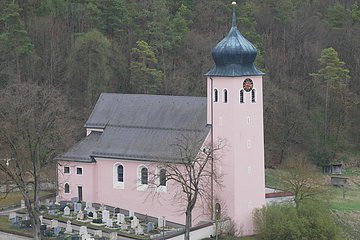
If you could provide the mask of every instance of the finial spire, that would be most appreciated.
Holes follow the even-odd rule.
[[[233,8],[232,23],[232,27],[236,27],[236,16],[235,7],[237,3],[234,1],[232,2]]]

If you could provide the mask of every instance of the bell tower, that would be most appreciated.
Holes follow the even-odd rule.
[[[214,204],[220,203],[222,211],[222,216],[231,218],[239,235],[253,235],[253,210],[262,207],[265,203],[264,151],[263,108],[263,89],[262,72],[257,69],[254,64],[257,53],[256,48],[239,32],[236,22],[235,3],[233,2],[232,26],[227,36],[212,49],[212,56],[216,66],[207,73],[207,94],[208,108],[207,121],[212,127],[212,138],[214,142],[220,139],[225,139],[227,144],[226,148],[220,157],[220,162],[216,163],[215,169],[222,174],[222,189],[214,189]]]

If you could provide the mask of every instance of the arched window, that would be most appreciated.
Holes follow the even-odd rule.
[[[67,183],[65,183],[64,188],[64,193],[70,193],[70,185]]]
[[[226,103],[228,102],[228,93],[227,89],[224,89],[223,92],[223,102]]]
[[[255,103],[256,101],[256,97],[255,92],[256,94],[255,89],[252,89],[251,92],[251,99],[252,103]]]
[[[159,185],[162,186],[166,186],[166,171],[165,169],[161,169],[159,175]]]
[[[218,90],[216,89],[214,89],[214,102],[218,102]]]
[[[244,103],[245,102],[244,99],[244,90],[240,90],[239,99],[240,97],[240,103]]]
[[[124,182],[124,169],[122,165],[118,165],[117,168],[117,181],[120,182]]]
[[[146,185],[148,184],[148,169],[144,167],[141,169],[141,184]]]

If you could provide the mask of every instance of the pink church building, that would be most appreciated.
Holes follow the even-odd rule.
[[[264,152],[263,107],[263,90],[262,73],[254,65],[257,52],[255,47],[243,37],[237,28],[235,12],[233,12],[232,26],[227,36],[216,45],[211,53],[216,66],[207,73],[207,97],[201,97],[102,93],[85,125],[87,136],[58,159],[58,181],[59,191],[58,196],[62,201],[76,197],[83,201],[104,204],[155,217],[165,216],[168,221],[185,224],[185,210],[183,205],[173,198],[175,191],[178,187],[174,182],[165,180],[166,170],[158,168],[156,163],[160,161],[176,161],[179,157],[172,146],[178,136],[184,133],[200,137],[203,143],[196,147],[200,150],[209,139],[226,139],[227,146],[215,168],[222,174],[222,188],[214,188],[214,204],[220,205],[222,218],[231,219],[239,235],[250,235],[254,233],[252,216],[254,209],[262,207],[265,203]],[[195,225],[201,221],[211,220],[211,215],[199,201],[194,212],[193,221]],[[159,176],[156,189],[149,186],[149,179],[152,174]]]

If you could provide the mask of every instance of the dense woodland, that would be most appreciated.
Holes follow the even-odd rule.
[[[205,96],[206,84],[204,75],[213,65],[211,50],[228,32],[231,22],[231,1],[225,0],[0,0],[0,89],[17,82],[34,83],[60,90],[70,106],[77,114],[79,122],[84,122],[101,92],[136,93]],[[360,97],[360,0],[242,0],[236,7],[239,30],[258,48],[257,66],[266,73],[264,78],[266,162],[267,166],[276,166],[298,154],[312,160],[320,166],[333,161],[342,161],[342,152],[354,152],[360,149]],[[79,135],[84,134],[79,124]]]

